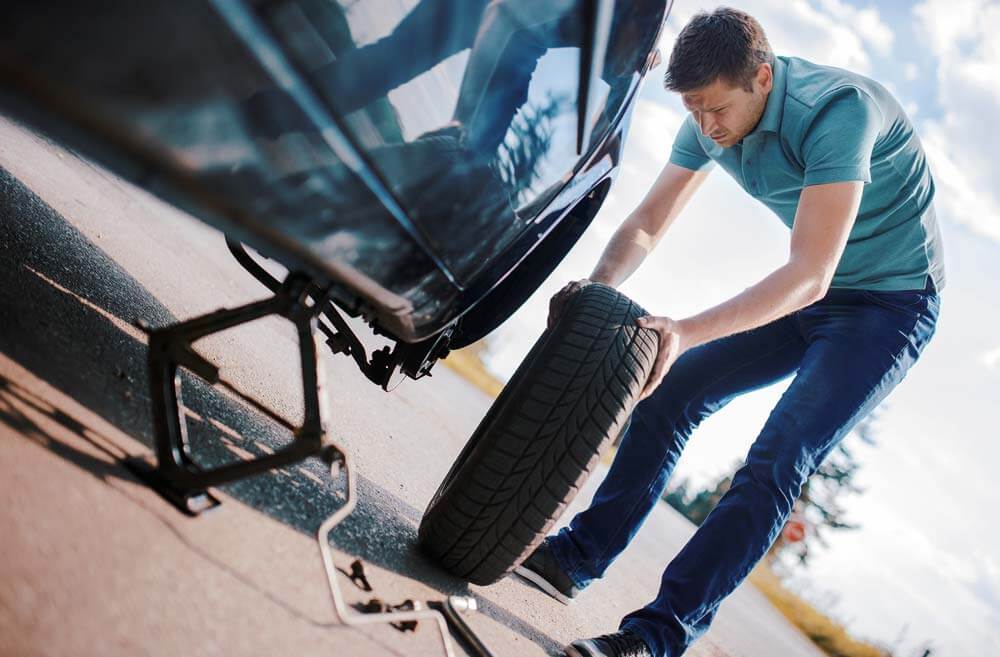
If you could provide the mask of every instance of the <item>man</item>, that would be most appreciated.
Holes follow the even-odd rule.
[[[879,84],[857,74],[791,57],[775,57],[757,20],[738,10],[724,8],[695,16],[676,39],[665,78],[666,87],[679,93],[689,114],[676,137],[670,159],[645,198],[615,233],[590,278],[571,284],[552,299],[550,322],[571,292],[593,280],[617,287],[640,265],[716,162],[791,228],[790,255],[786,264],[728,301],[689,318],[644,317],[638,323],[659,333],[659,355],[610,471],[587,509],[532,554],[516,571],[564,603],[601,574],[628,543],[657,502],[691,432],[705,418],[739,395],[797,374],[766,421],[725,496],[663,573],[658,595],[648,605],[625,616],[617,633],[573,642],[565,651],[572,657],[677,657],[709,627],[721,601],[741,583],[779,534],[805,481],[848,431],[887,396],[910,369],[934,333],[944,281],[941,240],[932,206],[934,187],[919,141],[898,102]]]

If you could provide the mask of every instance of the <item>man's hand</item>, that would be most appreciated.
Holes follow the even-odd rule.
[[[551,329],[562,312],[567,301],[577,292],[585,286],[593,282],[588,279],[581,279],[581,280],[570,282],[565,286],[551,298],[547,323],[547,327]]]
[[[684,330],[680,322],[667,317],[646,316],[637,319],[636,323],[639,327],[653,330],[657,332],[659,340],[658,353],[652,369],[639,398],[639,402],[651,395],[660,384],[672,365],[690,346],[689,337]]]

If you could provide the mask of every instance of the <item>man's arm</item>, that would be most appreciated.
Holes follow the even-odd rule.
[[[640,204],[618,228],[605,248],[590,278],[569,283],[553,296],[550,302],[548,320],[549,329],[553,326],[566,301],[584,285],[590,282],[598,282],[617,287],[633,273],[668,229],[694,192],[709,173],[709,168],[696,171],[668,162]]]
[[[590,276],[590,280],[616,287],[625,281],[638,267],[670,227],[690,198],[708,175],[709,170],[694,171],[668,162],[640,204],[625,220],[615,232]]]
[[[691,339],[690,346],[695,346],[729,335],[758,327],[813,303],[825,295],[844,249],[860,204],[863,183],[856,181],[811,186],[803,189],[792,229],[789,261],[764,279],[731,299],[699,314],[679,321]]]
[[[638,320],[640,325],[660,332],[660,351],[641,398],[648,396],[658,385],[674,360],[687,349],[725,336],[755,328],[791,313],[816,301],[825,295],[842,254],[859,208],[863,187],[861,180],[808,186],[803,188],[793,225],[789,261],[759,282],[731,299],[691,317],[679,320],[662,317],[649,317]]]

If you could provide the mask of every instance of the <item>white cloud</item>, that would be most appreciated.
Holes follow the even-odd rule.
[[[739,4],[740,8],[754,16],[763,26],[774,49],[778,54],[792,54],[820,63],[848,68],[863,73],[871,70],[870,50],[888,56],[894,42],[894,32],[882,20],[877,9],[871,7],[859,9],[840,0],[818,0],[818,4],[802,0],[758,0]],[[718,3],[686,4],[673,8],[661,45],[665,56],[669,55],[670,46],[679,30],[698,11],[712,11]]]
[[[904,70],[904,78],[908,81],[912,81],[916,79],[918,75],[919,70],[916,64],[910,62],[905,65]]]
[[[924,121],[920,130],[923,145],[931,166],[932,173],[937,184],[935,203],[941,214],[949,220],[964,225],[980,234],[1000,242],[1000,202],[996,197],[992,184],[985,186],[976,182],[976,178],[983,178],[970,172],[970,168],[976,167],[978,160],[989,172],[995,167],[984,161],[987,153],[977,153],[973,147],[961,147],[954,138],[954,129],[949,122]],[[994,181],[998,174],[994,173]]]
[[[947,51],[966,38],[980,11],[988,4],[988,0],[928,0],[914,7],[913,12],[929,38],[931,47],[939,54]]]
[[[862,38],[868,46],[884,57],[891,52],[895,35],[891,28],[882,21],[878,10],[874,7],[858,8],[839,0],[820,0],[821,7],[834,19],[838,19],[844,23],[853,27]]]
[[[901,518],[898,508],[883,504],[876,498],[868,498],[865,504],[876,509],[864,526],[865,538],[841,534],[833,537],[834,551],[817,553],[809,576],[836,588],[841,602],[834,611],[849,616],[849,625],[855,634],[887,640],[909,626],[901,645],[894,645],[893,655],[919,655],[918,647],[928,640],[941,645],[940,655],[982,655],[985,647],[995,644],[1000,586],[995,561],[982,550],[957,551],[941,545],[934,534]],[[845,578],[845,566],[849,562],[854,570]],[[884,603],[890,596],[895,602],[891,606]]]
[[[1000,86],[996,82],[996,71],[1000,69],[1000,44],[995,36],[1000,29],[1000,5],[984,0],[928,0],[913,9],[917,31],[926,37],[938,63],[937,77],[939,101],[945,110],[940,120],[923,122],[921,131],[935,177],[939,185],[938,203],[949,220],[964,224],[982,234],[1000,241],[1000,197],[995,186],[1000,174],[995,155],[1000,147],[1000,135],[994,128],[995,117],[1000,114]]]
[[[1000,346],[983,354],[981,358],[982,364],[988,369],[1000,372]]]

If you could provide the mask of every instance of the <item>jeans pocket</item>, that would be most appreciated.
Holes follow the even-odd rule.
[[[910,314],[918,315],[926,310],[928,306],[928,300],[932,295],[926,292],[905,290],[899,291],[885,291],[863,290],[862,297],[869,302],[887,309]]]

